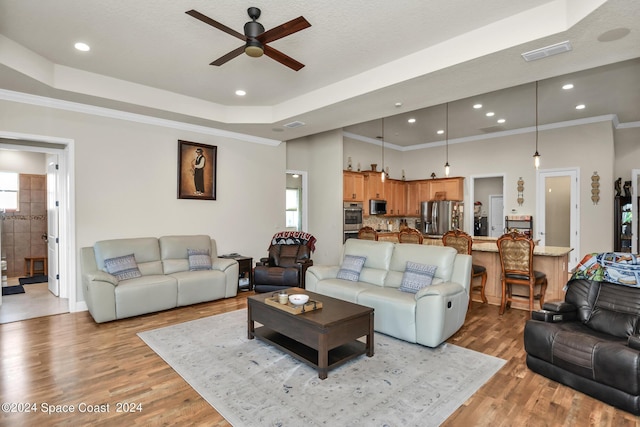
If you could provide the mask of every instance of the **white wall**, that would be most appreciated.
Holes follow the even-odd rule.
[[[308,172],[309,190],[309,232],[317,238],[316,250],[312,256],[314,264],[337,264],[340,259],[343,233],[342,224],[343,215],[342,186],[343,147],[341,130],[335,130],[287,142],[287,168],[293,170],[303,170]]]
[[[237,252],[258,259],[266,255],[269,241],[275,231],[284,228],[285,169],[286,149],[285,143],[274,147],[169,128],[3,101],[0,101],[0,129],[9,132],[59,137],[73,140],[75,156],[76,245],[78,249],[104,239],[181,234],[206,234],[216,238],[219,253]],[[177,199],[177,143],[179,139],[218,146],[217,171],[217,201]],[[76,276],[77,301],[83,301],[79,271]]]
[[[640,127],[616,130],[615,135],[615,161],[616,165],[615,172],[615,177],[621,177],[623,182],[631,180],[631,169],[640,169]]]
[[[42,175],[46,174],[46,157],[43,153],[19,151],[20,150],[0,149],[0,171],[5,172],[16,172],[26,174],[37,174]]]

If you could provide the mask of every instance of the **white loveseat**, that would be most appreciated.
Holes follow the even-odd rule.
[[[95,243],[93,247],[81,248],[81,268],[84,297],[90,313],[94,319],[98,323],[144,314],[197,303],[236,296],[238,287],[239,267],[236,260],[218,258],[215,240],[205,235],[190,235],[106,240]],[[120,279],[108,272],[105,261],[126,257],[133,254],[140,277]],[[189,250],[203,254],[208,251],[210,266],[206,264],[197,266],[198,270],[194,270],[196,259],[203,260],[194,256],[190,265]]]
[[[314,265],[306,271],[306,290],[374,308],[374,330],[407,341],[435,348],[460,329],[464,322],[468,306],[471,271],[471,256],[457,254],[456,250],[449,247],[350,239],[344,243],[341,262],[346,255],[365,256],[366,260],[357,282],[336,278],[341,266],[330,266]],[[414,293],[399,291],[408,261],[437,267],[432,284]]]

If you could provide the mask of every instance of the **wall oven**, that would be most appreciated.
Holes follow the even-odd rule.
[[[363,206],[361,202],[344,202],[343,211],[343,222],[344,242],[349,238],[357,237],[357,234],[363,223]]]

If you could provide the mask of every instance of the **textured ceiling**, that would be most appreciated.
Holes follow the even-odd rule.
[[[504,126],[531,126],[533,82],[540,79],[541,120],[575,117],[575,110],[565,114],[559,110],[572,95],[595,96],[600,103],[584,114],[619,114],[621,121],[639,121],[638,61],[575,76],[583,83],[561,102],[555,100],[555,79],[562,75],[640,57],[640,4],[631,0],[583,0],[521,0],[452,1],[448,0],[360,1],[326,0],[321,3],[281,1],[195,0],[55,0],[0,0],[0,88],[183,121],[278,140],[285,140],[425,108],[412,132],[398,126],[394,129],[389,118],[389,138],[396,137],[398,147],[432,142],[431,127],[441,126],[445,102],[450,102],[450,138],[496,130],[495,126],[467,112],[461,100],[482,97],[485,105],[493,104],[509,115]],[[242,55],[219,67],[208,65],[211,61],[240,46],[242,42],[183,13],[193,8],[241,33],[250,5],[263,9],[259,20],[267,30],[301,15],[311,23],[311,27],[274,42],[270,45],[307,65],[296,73],[267,57],[252,58]],[[569,39],[574,47],[571,52],[530,63],[521,60],[520,53]],[[597,41],[604,32],[625,27],[631,31],[622,39],[605,42]],[[72,48],[75,41],[87,42],[93,50],[84,54]],[[289,130],[281,125],[298,119],[307,125]],[[247,96],[241,98],[234,95],[235,89],[247,90]],[[610,82],[603,97],[601,84]],[[398,100],[404,104],[401,110],[393,106]]]

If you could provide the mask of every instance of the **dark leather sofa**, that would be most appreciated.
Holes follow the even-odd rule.
[[[272,292],[292,287],[305,288],[305,274],[308,267],[314,264],[310,257],[312,252],[306,244],[273,244],[269,246],[268,257],[262,258],[256,265],[254,271],[254,288],[256,292]]]
[[[576,279],[568,281],[565,301],[547,302],[541,311],[534,312],[531,320],[527,321],[524,332],[524,344],[527,354],[526,363],[531,370],[623,410],[640,416],[640,342],[639,331],[640,303],[640,289],[601,281]]]

